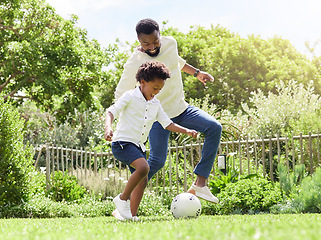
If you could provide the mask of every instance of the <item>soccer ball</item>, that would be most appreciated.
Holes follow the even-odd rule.
[[[171,204],[171,211],[174,217],[177,218],[194,218],[198,217],[201,213],[201,203],[199,199],[194,195],[190,193],[181,193],[174,198]]]

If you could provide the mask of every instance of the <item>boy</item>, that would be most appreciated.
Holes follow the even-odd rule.
[[[144,143],[146,142],[149,132],[154,122],[157,121],[161,124],[163,128],[173,132],[183,133],[196,138],[198,133],[194,130],[190,130],[172,122],[162,108],[159,101],[155,96],[160,92],[164,85],[166,79],[170,77],[170,73],[167,67],[162,63],[155,61],[143,63],[138,70],[135,78],[139,82],[140,86],[126,92],[118,99],[118,101],[107,110],[105,125],[105,139],[112,142],[112,151],[116,159],[130,166],[132,174],[129,178],[123,192],[114,198],[116,209],[112,214],[119,219],[130,219],[137,220],[135,209],[133,218],[130,206],[130,195],[137,185],[143,181],[147,184],[148,180],[149,166],[146,160],[146,155]],[[114,118],[119,116],[119,121],[114,135],[111,126]],[[141,198],[137,202],[139,206]]]

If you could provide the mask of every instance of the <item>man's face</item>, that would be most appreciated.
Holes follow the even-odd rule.
[[[147,54],[152,57],[155,57],[159,54],[160,50],[160,44],[161,46],[160,39],[160,34],[159,32],[155,30],[154,32],[150,34],[146,34],[142,33],[138,36],[138,39],[142,48],[145,52]]]

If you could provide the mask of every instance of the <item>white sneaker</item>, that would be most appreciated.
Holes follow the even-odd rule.
[[[122,217],[117,209],[117,207],[112,213],[113,216],[117,219],[121,221],[125,221],[125,218]]]
[[[132,221],[137,222],[141,220],[137,217],[137,216],[133,216],[132,219]]]
[[[210,202],[217,203],[219,202],[218,198],[216,197],[212,194],[207,186],[201,187],[199,187],[194,184],[192,184],[192,185],[188,191],[188,192],[193,194],[198,197]]]
[[[130,208],[130,201],[128,200],[121,200],[120,197],[121,194],[118,194],[113,200],[116,206],[116,208],[121,216],[125,219],[131,219],[132,217],[131,211]]]

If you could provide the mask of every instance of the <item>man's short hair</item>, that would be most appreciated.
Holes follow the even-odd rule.
[[[154,20],[149,18],[145,19],[143,19],[139,21],[136,25],[136,32],[138,37],[141,33],[147,34],[150,34],[154,32],[155,30],[159,32],[159,27],[158,23]]]
[[[148,61],[144,63],[139,67],[139,68],[136,75],[136,78],[138,82],[141,82],[142,79],[146,81],[147,82],[152,81],[156,78],[162,79],[165,80],[170,77],[170,72],[168,68],[163,63],[156,61]]]

